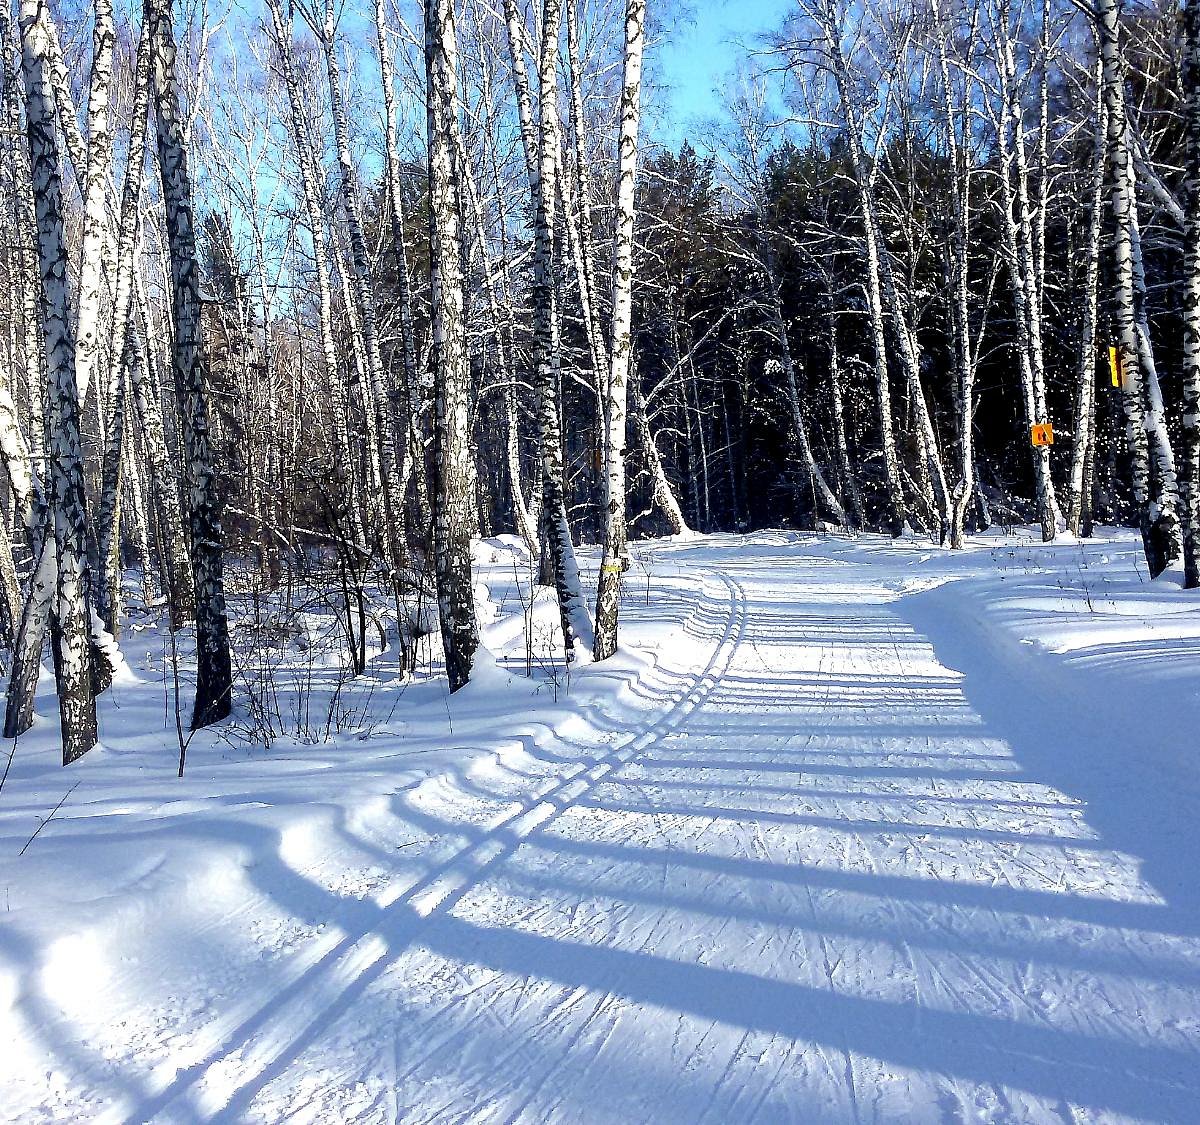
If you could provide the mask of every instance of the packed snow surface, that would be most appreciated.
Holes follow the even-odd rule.
[[[554,656],[551,606],[529,602],[528,564],[513,541],[485,542],[475,554],[485,641],[496,658],[451,699],[434,664],[405,682],[385,652],[334,700],[327,686],[338,661],[279,657],[275,710],[301,732],[253,747],[233,729],[197,735],[181,782],[164,633],[151,627],[125,640],[129,671],[102,702],[102,747],[66,771],[56,764],[54,697],[41,696],[39,726],[18,744],[0,801],[0,1115],[9,1121],[713,1122],[1200,1120],[1200,602],[1170,581],[1148,582],[1128,533],[1043,547],[1027,534],[986,536],[956,555],[921,543],[767,533],[635,544],[618,659],[564,675]]]

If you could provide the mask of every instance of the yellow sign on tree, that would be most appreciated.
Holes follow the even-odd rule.
[[[1114,388],[1123,388],[1124,384],[1124,368],[1119,348],[1114,345],[1109,347],[1109,360],[1111,379],[1111,383]]]
[[[1031,428],[1031,441],[1033,446],[1050,446],[1054,444],[1054,433],[1052,424],[1048,423],[1035,424]]]

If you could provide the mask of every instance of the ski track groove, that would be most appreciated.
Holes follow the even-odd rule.
[[[135,1033],[148,1083],[115,1103],[100,1120],[181,1122],[253,1120],[526,1123],[588,1120],[694,1122],[957,1120],[1108,1122],[1144,1119],[1120,1087],[1175,1105],[1200,1104],[1186,1055],[1200,1056],[1200,1026],[1186,1006],[1200,995],[1200,948],[1178,911],[1180,905],[1136,870],[1140,851],[1089,813],[1092,795],[1049,770],[966,687],[940,631],[901,599],[933,587],[880,581],[860,559],[842,580],[837,559],[788,558],[788,538],[769,544],[769,565],[801,563],[797,574],[760,573],[755,557],[727,557],[691,576],[687,542],[660,555],[670,644],[686,634],[684,663],[655,656],[633,680],[553,719],[524,722],[504,743],[377,796],[386,817],[315,803],[314,837],[366,852],[388,847],[379,822],[411,828],[424,858],[327,885],[328,854],[313,859],[280,832],[275,862],[330,909],[322,932],[306,921],[279,948],[278,981],[265,989],[244,969],[245,998],[204,1012],[209,1023],[177,1033],[160,1019]],[[227,913],[204,919],[194,934],[242,928],[271,890],[255,888]],[[995,632],[989,652],[997,676],[1027,676]],[[666,968],[670,991],[644,982],[632,959]],[[120,991],[143,969],[119,966],[106,987]],[[878,1013],[893,1036],[884,1044],[870,1023]],[[1045,685],[1034,684],[1037,706],[1055,702]]]
[[[741,584],[724,574],[717,574],[727,592],[729,606],[722,633],[708,662],[662,713],[623,743],[610,744],[602,756],[586,759],[564,777],[553,778],[499,822],[489,827],[484,836],[448,859],[422,879],[389,897],[385,891],[375,902],[382,916],[409,906],[406,929],[356,968],[365,951],[359,947],[376,943],[383,919],[342,937],[279,987],[276,1000],[221,1021],[230,1031],[217,1033],[222,1041],[201,1060],[180,1067],[174,1079],[134,1113],[135,1118],[147,1121],[166,1111],[198,1085],[224,1060],[238,1053],[253,1037],[261,1038],[279,1027],[279,1007],[295,999],[298,1006],[310,1008],[313,993],[320,991],[316,1014],[305,1019],[302,1032],[273,1047],[265,1059],[241,1062],[238,1085],[220,1100],[211,1100],[202,1109],[210,1116],[233,1107],[246,1087],[269,1077],[275,1064],[347,992],[366,981],[369,972],[385,957],[392,960],[418,939],[420,928],[438,913],[450,909],[537,830],[558,817],[598,783],[675,730],[719,687],[723,674],[732,663],[747,627],[747,600]]]

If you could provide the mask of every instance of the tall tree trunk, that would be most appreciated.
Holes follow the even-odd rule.
[[[145,336],[135,317],[129,323],[127,341],[133,346],[129,352],[129,391],[146,453],[146,462],[157,511],[161,555],[172,629],[178,629],[195,611],[195,589],[184,533],[176,474],[167,448],[160,387],[146,344]],[[136,278],[134,287],[138,311],[146,323],[150,322],[145,292]]]
[[[780,353],[780,359],[787,384],[788,400],[802,466],[811,482],[817,506],[823,506],[829,515],[844,528],[850,527],[845,509],[830,486],[815,457],[803,413],[796,368],[783,317],[782,294],[773,251],[768,243],[766,233],[759,231],[757,235],[760,246],[760,254],[769,300],[767,316]],[[814,510],[814,519],[819,518],[819,512]]]
[[[1096,25],[1102,63],[1103,87],[1106,107],[1109,178],[1115,230],[1113,248],[1116,286],[1115,307],[1118,342],[1124,370],[1123,397],[1127,437],[1133,461],[1133,493],[1149,570],[1154,578],[1180,556],[1182,547],[1176,504],[1176,481],[1152,356],[1144,280],[1139,283],[1140,237],[1136,208],[1135,175],[1125,100],[1125,62],[1122,54],[1118,0],[1096,0]]]
[[[434,342],[436,485],[434,520],[434,555],[441,633],[451,693],[468,683],[478,637],[473,598],[470,533],[473,492],[470,468],[470,383],[467,358],[461,240],[452,117],[458,114],[457,48],[453,0],[425,0],[425,60],[426,68],[432,324]]]
[[[101,350],[108,363],[107,407],[99,513],[99,578],[95,592],[96,610],[106,629],[116,638],[119,626],[120,554],[120,498],[125,420],[125,373],[133,353],[127,350],[133,279],[136,264],[139,218],[149,96],[150,38],[143,33],[137,49],[134,80],[133,113],[116,248],[117,272],[115,289],[111,346]]]
[[[1182,88],[1185,96],[1185,213],[1187,217],[1185,233],[1184,324],[1184,396],[1182,416],[1180,478],[1184,534],[1185,583],[1190,588],[1200,587],[1200,0],[1184,0]]]
[[[954,369],[954,395],[957,419],[958,478],[950,499],[950,541],[953,549],[965,547],[966,521],[975,489],[974,413],[976,368],[970,320],[970,284],[968,251],[973,171],[969,153],[970,121],[970,80],[965,75],[961,106],[955,105],[955,91],[947,48],[954,27],[948,25],[935,29],[941,91],[940,122],[947,147],[951,193],[945,268],[948,284]],[[976,35],[976,16],[972,16],[965,54],[970,62]],[[933,14],[940,23],[944,19],[939,0],[933,0]]]
[[[375,0],[375,22],[385,111],[385,168],[388,191],[390,225],[396,274],[400,325],[402,368],[398,399],[405,417],[394,419],[398,434],[407,432],[417,502],[419,537],[422,542],[429,529],[430,505],[422,437],[420,401],[421,389],[418,372],[410,277],[404,235],[403,191],[401,182],[394,87],[394,66],[387,36],[384,0]]]
[[[1037,269],[1039,241],[1034,211],[1030,202],[1029,174],[1024,125],[1016,82],[1016,69],[1012,29],[1009,25],[1007,5],[1002,5],[996,32],[999,58],[1001,109],[999,135],[1003,167],[1001,177],[1006,255],[1017,326],[1017,347],[1020,363],[1022,398],[1026,428],[1032,436],[1032,426],[1049,422],[1046,405],[1041,310],[1042,280]],[[1029,441],[1035,479],[1037,511],[1044,542],[1056,538],[1060,516],[1050,466],[1050,447]]]
[[[847,515],[849,526],[855,529],[862,528],[865,509],[858,479],[851,461],[843,399],[841,354],[838,341],[838,321],[836,312],[832,306],[832,294],[830,294],[831,306],[828,315],[830,404],[832,416],[838,475],[842,494],[842,503]],[[727,437],[727,447],[731,443]]]
[[[848,68],[841,45],[840,22],[834,7],[834,0],[822,0],[819,12],[821,28],[830,56],[850,149],[855,180],[861,204],[866,256],[865,286],[872,341],[880,438],[888,505],[885,521],[886,530],[895,538],[902,533],[908,521],[908,509],[905,503],[895,436],[888,365],[888,352],[883,306],[881,256],[888,251],[881,244],[874,209],[860,125],[854,107]]]
[[[367,364],[371,395],[374,400],[378,447],[382,474],[385,525],[384,534],[393,566],[400,565],[405,555],[402,527],[404,507],[396,445],[394,395],[384,374],[378,326],[378,313],[367,245],[361,218],[357,184],[350,144],[349,120],[346,111],[335,36],[336,16],[332,0],[326,0],[324,25],[314,25],[325,59],[343,210],[351,253],[349,279],[361,324],[362,342]]]
[[[54,543],[43,542],[43,557],[49,556],[48,570],[38,565],[43,590],[57,565],[53,611],[55,660],[64,765],[74,761],[94,745],[97,737],[86,548],[87,519],[80,431],[80,400],[75,375],[75,347],[68,286],[69,269],[63,222],[63,205],[48,46],[51,15],[43,0],[22,0],[20,11],[32,188],[36,205],[42,284],[42,318],[50,384],[49,491]],[[36,653],[30,651],[36,669],[40,654],[40,628],[28,612],[21,628],[39,635]],[[31,608],[41,599],[31,592]],[[14,663],[15,682],[21,661]],[[13,716],[13,700],[10,693],[10,720]]]
[[[0,51],[4,60],[5,125],[10,131],[13,222],[16,245],[11,259],[18,278],[21,320],[19,350],[25,377],[29,406],[28,438],[21,428],[14,378],[6,386],[13,404],[0,403],[0,441],[11,488],[15,514],[27,537],[33,529],[35,499],[41,488],[40,478],[44,449],[44,420],[42,405],[46,379],[40,308],[41,293],[36,212],[33,199],[28,145],[21,143],[21,52],[7,6],[0,4]],[[10,73],[7,63],[10,56],[13,65]]]
[[[501,325],[501,301],[496,287],[494,266],[488,247],[483,208],[462,135],[456,121],[452,122],[459,180],[469,203],[464,209],[472,219],[480,260],[480,273],[488,308],[497,364],[504,397],[506,462],[510,501],[516,530],[532,554],[538,550],[537,521],[526,503],[522,492],[514,373],[508,348]]]
[[[224,591],[224,567],[220,504],[214,471],[205,376],[200,297],[191,189],[176,73],[176,53],[170,0],[145,0],[145,33],[151,38],[158,158],[170,252],[174,319],[174,381],[180,404],[191,537],[191,555],[196,602],[197,684],[191,727],[199,728],[229,716],[232,704],[232,674]]]
[[[544,0],[542,15],[542,38],[538,69],[539,93],[538,171],[535,202],[533,282],[532,295],[539,406],[539,435],[543,473],[543,497],[548,543],[558,597],[565,652],[568,660],[592,651],[592,625],[584,599],[566,509],[559,406],[560,362],[559,324],[555,306],[554,247],[556,184],[557,60],[562,11],[561,0]]]
[[[93,373],[106,374],[101,364],[108,354],[102,341],[101,324],[101,304],[106,271],[111,268],[109,230],[108,186],[111,174],[113,132],[109,116],[115,37],[112,0],[94,0],[93,52],[88,100],[88,143],[86,168],[76,170],[83,175],[82,189],[84,197],[83,231],[79,281],[79,302],[76,353],[77,380],[81,402],[86,401]],[[111,360],[118,364],[122,357],[117,353]]]
[[[688,532],[689,528],[676,495],[668,480],[648,417],[647,406],[636,372],[630,379],[629,386],[631,397],[631,414],[637,436],[642,447],[651,479],[652,491],[655,504],[666,519],[672,535],[681,535]]]
[[[638,139],[646,9],[645,0],[627,0],[625,18],[624,74],[620,110],[620,128],[618,144],[617,203],[614,244],[612,315],[612,355],[607,387],[607,421],[604,444],[605,484],[604,521],[604,547],[598,585],[593,653],[595,660],[605,660],[617,650],[621,576],[627,564],[626,485],[625,455],[627,416],[627,391],[630,373],[635,216],[635,186],[638,162]],[[573,4],[568,23],[574,24]],[[572,28],[569,38],[574,42],[576,35]]]
[[[1075,432],[1069,478],[1067,521],[1069,530],[1075,535],[1090,535],[1092,518],[1091,465],[1095,450],[1095,407],[1099,269],[1104,206],[1104,170],[1107,126],[1099,79],[1097,83],[1096,133],[1089,199],[1081,314],[1075,404]]]
[[[355,468],[347,398],[333,325],[332,289],[328,242],[322,209],[316,158],[304,98],[293,56],[290,25],[286,20],[279,0],[267,0],[272,22],[275,44],[288,97],[290,127],[311,241],[318,302],[319,337],[330,398],[333,450],[338,472],[345,474],[345,513],[352,538],[365,548],[366,537]]]

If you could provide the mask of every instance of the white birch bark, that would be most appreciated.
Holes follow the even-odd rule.
[[[1184,384],[1181,439],[1180,475],[1185,581],[1189,588],[1200,587],[1200,0],[1183,0],[1183,46],[1181,87],[1184,92],[1185,165],[1184,193],[1186,214],[1184,280]]]
[[[194,730],[227,717],[232,707],[232,674],[224,591],[224,548],[210,434],[191,184],[176,74],[176,51],[171,16],[171,0],[145,0],[145,34],[150,35],[159,168],[170,255],[174,320],[173,365],[181,416],[191,541],[190,545],[196,604],[197,680],[195,703],[191,722]]]
[[[561,361],[558,318],[556,314],[553,267],[556,191],[557,62],[562,13],[561,0],[544,0],[542,11],[542,37],[538,68],[539,96],[538,173],[535,200],[533,286],[532,293],[539,407],[539,428],[543,481],[543,500],[550,559],[553,567],[565,650],[568,660],[590,656],[593,639],[592,625],[583,594],[566,511],[558,397]]]
[[[113,329],[110,347],[101,349],[107,358],[108,376],[106,399],[108,410],[105,424],[99,512],[99,574],[95,592],[95,610],[108,631],[116,638],[119,625],[121,477],[125,435],[125,372],[133,353],[127,353],[128,332],[136,257],[148,111],[150,46],[148,35],[143,34],[136,53],[133,102],[128,159],[123,187],[116,247],[117,274],[113,304]],[[93,364],[98,349],[93,348]],[[85,322],[81,311],[80,326]]]
[[[838,319],[832,306],[828,316],[830,401],[833,422],[834,440],[843,507],[848,518],[848,526],[857,530],[863,526],[864,504],[857,477],[851,461],[844,408],[842,385],[842,361],[838,338]],[[731,479],[731,495],[736,496],[736,488]],[[726,426],[728,431],[728,413],[726,409]],[[726,445],[731,444],[727,436]]]
[[[77,379],[81,401],[86,400],[93,373],[101,368],[100,361],[106,354],[102,346],[101,304],[104,295],[105,273],[111,271],[109,235],[108,186],[111,174],[113,131],[109,117],[115,37],[112,0],[93,0],[94,27],[91,75],[88,98],[88,143],[86,169],[76,169],[83,172],[83,230],[79,277],[79,299],[76,356]],[[118,353],[111,358],[118,364],[122,356]]]
[[[578,208],[577,216],[571,213],[564,200],[568,236],[577,228],[577,237],[572,238],[583,319],[594,371],[599,375],[609,370],[610,361],[600,325],[595,249],[592,235],[591,190],[587,155],[584,142],[585,122],[582,93],[582,71],[580,53],[578,21],[578,0],[567,0],[566,15],[568,54],[568,71],[570,79],[570,123]],[[628,83],[624,83],[622,107],[628,94]],[[630,15],[626,12],[627,35]],[[618,199],[618,223],[621,215]],[[618,159],[624,154],[619,148]]]
[[[953,549],[965,547],[967,514],[970,509],[975,488],[974,411],[976,367],[970,320],[969,236],[974,169],[972,165],[969,142],[971,126],[970,108],[972,84],[969,78],[963,77],[962,105],[957,104],[947,44],[954,26],[946,21],[938,0],[932,0],[932,12],[939,26],[934,30],[941,95],[938,106],[941,130],[946,143],[951,191],[946,259],[954,369],[954,394],[957,418],[958,477],[950,499],[950,542]],[[968,69],[972,64],[977,18],[973,13],[966,41],[965,54]]]
[[[1085,257],[1075,403],[1075,429],[1068,489],[1067,526],[1073,535],[1091,535],[1092,467],[1095,450],[1095,415],[1098,309],[1101,239],[1104,214],[1104,172],[1107,125],[1101,78],[1097,73],[1096,132],[1089,198],[1088,221],[1084,253]]]
[[[873,350],[875,384],[884,475],[888,501],[885,526],[892,536],[899,536],[908,523],[908,507],[905,501],[896,444],[892,408],[882,282],[881,257],[887,249],[881,246],[860,123],[854,105],[848,69],[841,41],[841,26],[832,0],[817,0],[814,11],[833,73],[846,130],[855,180],[861,202],[866,260],[865,288]]]
[[[303,201],[311,243],[316,284],[319,336],[330,400],[332,442],[337,471],[343,474],[346,497],[346,516],[352,540],[364,546],[366,539],[352,451],[348,402],[334,333],[331,274],[324,216],[321,207],[317,162],[292,49],[291,31],[279,0],[267,0],[272,22],[274,41],[288,98],[290,129],[295,158],[300,176]],[[378,444],[373,442],[374,455],[378,457]]]
[[[0,4],[0,50],[4,59],[5,125],[9,128],[13,198],[14,251],[10,259],[19,285],[20,331],[19,353],[24,372],[28,402],[28,432],[23,431],[16,399],[16,380],[11,377],[6,386],[11,406],[0,400],[0,446],[8,474],[16,516],[28,536],[33,528],[35,497],[39,492],[44,439],[43,397],[46,381],[40,310],[41,287],[37,245],[37,222],[33,198],[28,146],[22,142],[21,113],[22,74],[20,45],[6,5]]]
[[[328,84],[343,213],[350,250],[350,270],[348,274],[360,323],[362,342],[367,364],[371,395],[374,401],[376,430],[383,483],[383,497],[385,518],[384,537],[393,567],[401,566],[406,556],[403,532],[404,504],[400,481],[400,462],[397,456],[393,395],[384,373],[378,327],[378,311],[366,239],[362,223],[357,183],[350,143],[350,131],[337,52],[335,7],[332,0],[326,0],[323,23],[311,21],[323,53]]]
[[[796,367],[784,320],[781,288],[773,251],[768,242],[768,235],[760,230],[756,235],[760,244],[761,264],[768,295],[768,307],[767,314],[778,349],[787,387],[788,401],[802,466],[811,482],[818,508],[822,506],[831,517],[843,527],[849,527],[849,521],[843,505],[831,488],[814,454],[803,412]],[[819,519],[820,511],[814,511],[814,519]]]
[[[178,629],[195,610],[195,589],[184,534],[177,479],[167,447],[160,389],[141,329],[134,318],[130,323],[127,336],[129,394],[142,438],[146,467],[156,508],[162,564],[172,628]],[[139,313],[146,319],[146,301],[140,285],[134,282]]]
[[[1096,0],[1095,12],[1107,116],[1108,169],[1114,227],[1113,253],[1116,284],[1115,306],[1117,337],[1125,374],[1122,397],[1126,422],[1126,431],[1133,462],[1132,485],[1149,571],[1154,578],[1179,557],[1183,548],[1177,510],[1176,481],[1151,348],[1144,279],[1140,278],[1140,233],[1138,227],[1134,166],[1130,144],[1125,94],[1125,62],[1122,52],[1118,0]]]
[[[501,302],[495,281],[496,271],[488,248],[483,209],[460,129],[452,125],[457,158],[458,178],[467,200],[466,210],[473,224],[475,242],[480,259],[480,272],[491,323],[491,331],[500,380],[503,386],[505,421],[505,452],[510,501],[516,530],[532,554],[538,551],[537,521],[524,499],[519,454],[516,395],[514,388],[515,378],[510,353],[501,325]]]
[[[474,654],[479,642],[473,599],[470,534],[473,493],[470,466],[470,383],[467,363],[461,232],[459,226],[460,203],[456,175],[452,117],[458,114],[457,53],[453,0],[425,0],[425,55],[427,86],[427,125],[429,156],[430,246],[435,388],[436,497],[434,507],[434,555],[441,633],[451,693],[469,682]]]
[[[1021,103],[1017,86],[1015,55],[1008,3],[1001,3],[994,35],[999,64],[1001,105],[998,133],[1003,167],[1000,178],[1003,206],[1002,221],[1007,250],[1006,256],[1016,320],[1022,396],[1026,429],[1049,421],[1046,403],[1041,311],[1041,281],[1036,267],[1040,244],[1030,198],[1028,159]],[[1050,469],[1050,446],[1034,446],[1031,439],[1029,446],[1034,468],[1037,511],[1044,541],[1054,540],[1061,519]]]
[[[630,379],[631,417],[648,467],[655,504],[666,519],[672,535],[688,534],[689,528],[681,507],[667,476],[649,420],[646,402],[642,391],[636,371]]]
[[[404,236],[405,223],[396,119],[394,65],[387,35],[384,0],[375,0],[375,23],[385,112],[385,168],[390,226],[396,274],[400,325],[402,368],[398,406],[404,415],[393,420],[397,433],[407,433],[407,451],[412,467],[421,537],[422,541],[430,524],[430,505],[421,420],[420,383],[418,374],[410,276]]]
[[[43,596],[49,592],[50,574],[55,573],[53,604],[55,662],[64,766],[78,758],[94,745],[97,738],[86,549],[87,518],[80,433],[80,398],[75,378],[75,344],[72,319],[53,87],[50,74],[49,11],[43,0],[22,0],[20,15],[26,95],[26,111],[33,194],[36,206],[42,285],[43,334],[50,382],[49,473],[49,509],[53,532],[43,542],[43,559],[34,582],[42,588],[31,593],[22,631],[37,637],[36,651],[30,643],[14,663],[10,692],[9,726],[17,710],[28,723],[44,625],[32,619]],[[11,688],[20,683],[29,693],[29,700],[13,700]],[[34,684],[27,683],[32,663]]]
[[[604,513],[604,546],[598,584],[593,653],[595,660],[603,660],[614,654],[618,645],[619,608],[622,573],[628,564],[627,551],[625,446],[627,421],[627,392],[633,343],[631,331],[634,259],[635,199],[646,10],[645,0],[626,0],[624,70],[620,110],[612,295],[611,364],[607,381],[607,403],[604,448],[605,482]],[[568,24],[574,24],[573,3]],[[577,85],[573,82],[573,98],[578,96]],[[581,107],[576,118],[577,128],[582,116]],[[578,131],[574,139],[579,147]]]

